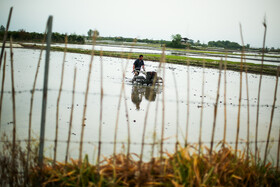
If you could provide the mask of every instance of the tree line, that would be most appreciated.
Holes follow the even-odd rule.
[[[23,29],[21,29],[17,31],[8,31],[8,38],[12,37],[13,39],[13,41],[28,42],[40,42],[43,40],[44,36],[44,34],[42,33],[31,32],[27,32]],[[68,36],[68,41],[69,43],[80,44],[85,44],[84,37],[76,34],[71,34],[69,35]],[[52,42],[59,43],[64,43],[66,34],[62,34],[55,32],[53,33],[52,34]],[[2,26],[0,28],[0,40],[3,40],[4,37],[5,29],[2,24]]]
[[[241,50],[243,48],[240,44],[226,40],[227,41],[209,41],[207,44],[201,43],[198,39],[196,43],[192,39],[184,38],[179,34],[173,35],[171,36],[172,40],[170,41],[164,40],[142,39],[128,38],[119,36],[115,37],[109,37],[99,36],[99,31],[95,29],[96,30],[89,29],[86,36],[79,35],[73,34],[68,35],[68,43],[80,44],[84,44],[86,39],[91,40],[95,32],[98,40],[108,40],[118,42],[132,42],[136,41],[142,43],[156,44],[160,44],[161,46],[165,45],[166,47],[175,48],[188,48],[192,49],[205,48],[217,48],[237,50]],[[31,32],[27,32],[23,29],[16,31],[8,31],[8,38],[12,36],[14,41],[29,42],[40,42],[44,39],[44,34],[42,33]],[[52,35],[52,42],[57,43],[64,43],[66,34],[61,34],[55,31]],[[0,40],[3,40],[5,31],[5,28],[2,24],[0,27]],[[280,52],[280,49],[274,49],[273,47],[269,49],[266,47],[266,51],[276,52]],[[249,49],[251,45],[247,44],[245,48]]]

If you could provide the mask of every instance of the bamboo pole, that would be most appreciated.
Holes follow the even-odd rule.
[[[56,164],[56,160],[57,146],[58,133],[59,123],[59,107],[61,95],[63,84],[64,74],[64,70],[66,58],[67,44],[67,34],[65,37],[65,46],[63,60],[61,74],[61,79],[59,91],[57,99],[56,117],[56,125],[55,136],[54,147],[54,151],[53,168]]]
[[[201,106],[200,121],[199,137],[199,156],[201,152],[201,147],[202,143],[201,139],[202,133],[202,129],[203,113],[204,97],[204,91],[205,81],[204,83],[205,76],[205,72],[204,74],[205,68],[205,60],[203,60],[203,65],[202,80],[202,93]]]
[[[125,76],[128,65],[128,60],[130,59],[132,52],[132,50],[137,41],[136,39],[135,39],[131,49],[130,48],[130,53],[127,58],[127,62],[124,68],[122,63],[121,65],[122,69],[122,84],[119,96],[119,98],[117,110],[117,114],[115,126],[114,140],[113,157],[114,158],[113,163],[113,170],[114,180],[116,177],[116,159],[115,161],[116,155],[116,149],[117,133],[119,120],[119,116],[121,103],[122,96],[124,95],[124,100],[125,108],[127,123],[128,140],[127,157],[127,166],[128,168],[130,149],[130,128],[129,119],[128,108],[126,100],[125,83],[124,85]]]
[[[88,73],[87,84],[85,95],[84,105],[83,112],[82,122],[81,127],[82,127],[81,132],[80,140],[79,157],[79,164],[81,164],[82,160],[83,143],[84,130],[85,124],[85,119],[87,107],[87,102],[89,89],[91,73],[92,69],[92,65],[94,57],[94,48],[97,36],[97,35],[96,31],[93,36],[93,40],[92,49],[91,58],[90,60]]]
[[[13,46],[12,38],[10,38],[10,51],[11,69],[11,76],[12,94],[13,112],[13,140],[12,157],[12,174],[14,179],[16,176],[16,155],[15,151],[16,147],[16,109],[15,92],[15,87],[14,82],[15,84],[14,75],[14,68],[13,55],[13,51],[12,44]]]
[[[277,68],[276,82],[274,96],[273,103],[272,107],[271,116],[269,127],[267,139],[266,144],[264,156],[264,165],[265,165],[267,157],[268,147],[270,139],[270,137],[272,126],[273,119],[275,106],[277,94],[278,83],[278,79],[279,75],[280,67]]]
[[[2,110],[3,96],[4,91],[5,77],[6,60],[6,53],[5,51],[4,59],[3,70],[2,79],[1,92],[0,107],[0,130],[1,128],[1,122]]]
[[[227,57],[226,55],[224,66],[224,126],[223,141],[222,146],[224,149],[226,141],[226,137],[227,121],[227,93],[226,95],[227,87],[227,81],[226,77],[227,77],[226,73],[227,69]]]
[[[98,168],[98,172],[100,168],[99,169],[99,165],[101,152],[101,141],[102,129],[102,125],[103,103],[103,61],[102,56],[103,58],[103,53],[101,50],[100,57],[100,73],[101,71],[100,76],[101,81],[100,92],[100,109],[99,126],[99,133],[98,150],[97,162]]]
[[[265,27],[263,42],[263,46],[262,55],[261,66],[260,75],[258,91],[258,95],[257,108],[257,112],[256,117],[257,115],[256,124],[255,141],[255,159],[257,162],[258,148],[257,142],[258,140],[258,132],[259,116],[259,112],[260,96],[261,86],[263,70],[264,53],[266,37],[267,27],[266,22],[266,18],[265,18],[263,23],[264,29]]]
[[[214,106],[214,118],[212,132],[211,144],[210,151],[210,157],[212,154],[213,147],[215,132],[216,122],[217,114],[218,104],[220,92],[220,87],[221,77],[222,61],[222,59],[219,65],[219,70],[218,85],[216,98],[216,102]]]
[[[70,118],[69,127],[68,134],[67,145],[66,149],[65,164],[68,162],[68,157],[70,144],[71,136],[72,123],[73,119],[73,114],[75,101],[74,98],[75,100],[75,95],[76,81],[77,67],[75,67],[74,72],[73,86],[72,93],[72,102],[71,109]]]
[[[239,93],[238,111],[237,122],[237,131],[236,136],[235,151],[235,155],[237,154],[238,146],[239,138],[240,124],[241,108],[242,92],[242,83],[243,67],[243,59],[241,55],[240,71],[240,86],[239,90],[240,88]]]
[[[176,101],[176,139],[175,148],[175,152],[179,151],[178,150],[179,141],[178,141],[179,125],[179,102],[178,89],[176,80],[174,72],[173,73],[173,78],[175,87]]]
[[[37,80],[38,75],[42,57],[44,46],[44,42],[45,44],[46,38],[47,28],[46,28],[44,33],[44,37],[42,41],[41,46],[39,58],[37,65],[36,71],[34,79],[33,86],[31,92],[30,105],[29,116],[28,131],[27,154],[26,165],[25,172],[26,174],[25,179],[26,185],[28,182],[28,173],[29,163],[29,159],[31,148],[30,149],[31,134],[32,122],[32,118],[33,104],[35,91]]]
[[[32,122],[32,118],[33,104],[35,91],[37,79],[39,71],[42,56],[43,48],[44,50],[44,45],[43,45],[46,39],[46,28],[45,30],[43,40],[42,40],[40,52],[35,75],[33,85],[33,87],[31,91],[30,105],[29,118],[28,136],[27,149],[27,158],[25,172],[25,182],[24,186],[28,184],[29,177],[28,176],[29,160],[31,148],[30,149],[31,140],[31,136]]]
[[[190,99],[190,67],[189,69],[190,65],[190,61],[188,57],[187,60],[187,112],[186,127],[185,143],[185,147],[187,147],[188,141],[188,134],[189,122],[190,106],[189,107]]]
[[[144,126],[142,136],[141,151],[140,153],[139,166],[138,166],[140,171],[140,175],[139,179],[141,179],[142,173],[142,168],[141,166],[143,158],[144,150],[145,141],[145,137],[147,122],[150,106],[151,100],[152,100],[153,92],[154,91],[157,79],[157,78],[156,76],[153,80],[151,88],[149,88],[153,91],[150,92],[148,100],[149,100],[147,107],[146,112],[144,119]],[[160,62],[160,63],[157,69],[159,70],[157,72],[159,73],[161,68],[162,62]]]
[[[49,70],[50,51],[51,40],[52,30],[52,25],[53,17],[51,16],[49,16],[47,23],[47,37],[46,56],[45,63],[44,82],[43,92],[42,105],[42,111],[41,122],[40,135],[39,152],[39,156],[38,160],[39,166],[42,170],[43,162],[43,158],[44,152],[43,154],[44,148],[45,129],[46,116],[47,104],[48,80]]]
[[[250,144],[249,146],[250,136],[249,138],[250,130],[250,109],[249,105],[250,107],[249,101],[250,103],[249,98],[249,85],[248,80],[247,67],[245,55],[245,51],[243,35],[241,23],[240,26],[240,32],[242,44],[242,51],[241,58],[245,59],[244,60],[245,73],[246,79],[246,86],[247,102],[247,141],[246,145],[247,143],[246,159],[248,162],[249,158],[249,148]]]
[[[7,38],[8,32],[9,27],[12,14],[13,8],[14,7],[11,7],[9,12],[9,16],[7,22],[6,29],[4,35],[2,47],[1,51],[0,60],[0,69],[1,69],[3,54],[4,56],[4,51]]]
[[[160,158],[161,170],[161,174],[163,174],[163,147],[164,135],[165,119],[165,81],[164,83],[165,77],[165,55],[164,50],[165,52],[165,45],[162,50],[161,61],[162,64],[163,62],[163,75],[162,92],[162,125],[161,132],[160,149]]]

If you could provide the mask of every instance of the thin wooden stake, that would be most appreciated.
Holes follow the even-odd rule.
[[[218,85],[217,91],[216,102],[214,106],[214,118],[212,132],[211,144],[210,151],[210,157],[212,154],[213,147],[215,132],[216,122],[217,114],[218,104],[220,92],[220,87],[221,77],[222,61],[221,59],[221,62],[219,64],[219,70]]]
[[[66,58],[67,46],[67,34],[65,37],[65,46],[63,60],[61,74],[61,79],[59,91],[57,101],[56,119],[56,126],[55,135],[55,139],[54,143],[55,143],[54,147],[54,151],[53,168],[56,164],[56,160],[57,146],[58,133],[59,123],[59,107],[61,95],[63,83],[64,75],[64,70]]]
[[[92,69],[92,65],[94,57],[94,50],[95,42],[97,37],[97,33],[95,32],[93,36],[93,40],[92,49],[91,57],[89,67],[88,73],[87,84],[85,95],[85,98],[83,112],[82,122],[81,127],[82,125],[80,140],[79,157],[79,164],[81,164],[82,160],[83,143],[84,129],[85,125],[85,121],[87,106],[87,102],[89,89],[91,73]]]
[[[72,100],[71,111],[70,118],[69,127],[68,134],[67,145],[66,149],[65,164],[68,162],[68,157],[70,144],[71,136],[72,127],[73,115],[75,101],[74,98],[75,100],[75,95],[76,81],[77,67],[75,67],[74,72],[73,86],[72,93]]]
[[[187,59],[187,113],[186,128],[185,143],[185,147],[187,147],[188,143],[188,133],[189,123],[190,105],[189,107],[190,99],[190,61],[188,57]]]
[[[29,164],[29,160],[31,148],[30,146],[31,142],[31,134],[32,124],[32,120],[33,104],[35,91],[37,79],[39,71],[41,61],[42,57],[42,53],[44,48],[44,44],[46,39],[46,33],[47,29],[46,27],[44,34],[43,40],[42,40],[40,52],[35,75],[34,80],[33,87],[31,91],[30,105],[29,118],[28,136],[27,149],[27,158],[25,172],[25,182],[24,186],[26,186],[28,184],[29,176],[28,178]]]
[[[173,78],[175,87],[176,101],[176,137],[175,150],[176,154],[178,150],[179,141],[178,139],[179,127],[179,102],[178,89],[176,80],[174,72],[173,73]]]
[[[163,147],[164,135],[165,119],[165,80],[164,82],[165,78],[165,55],[164,50],[165,52],[165,45],[162,50],[161,61],[162,64],[163,62],[163,75],[162,92],[162,124],[161,133],[160,150],[160,158],[161,170],[161,174],[163,174]]]
[[[227,63],[227,55],[225,60],[224,67],[224,126],[223,141],[222,146],[224,149],[226,141],[226,137],[227,121],[227,93],[226,95],[227,85],[226,87],[227,83],[226,79]]]
[[[10,49],[11,71],[11,79],[12,91],[13,115],[13,140],[12,157],[13,162],[12,169],[12,173],[14,176],[12,177],[16,177],[16,155],[15,151],[16,147],[16,107],[15,94],[15,90],[14,81],[15,83],[14,76],[14,68],[13,55],[12,44],[13,46],[12,38],[10,38]]]
[[[98,172],[100,168],[99,169],[99,165],[101,152],[101,144],[102,128],[102,118],[103,114],[102,116],[103,110],[103,57],[102,59],[103,55],[103,51],[101,51],[100,54],[100,73],[101,71],[100,76],[101,82],[100,93],[101,91],[100,96],[100,109],[99,126],[99,133],[98,150],[97,162],[98,168]]]
[[[256,124],[255,141],[255,161],[257,161],[258,149],[257,140],[258,142],[258,132],[259,116],[259,110],[260,96],[261,86],[263,70],[264,53],[266,37],[267,27],[266,23],[266,19],[265,17],[263,24],[264,28],[265,28],[263,41],[262,58],[261,64],[260,77],[259,82],[258,93],[257,110],[257,115]]]
[[[152,98],[155,87],[156,81],[157,81],[157,77],[156,76],[153,80],[152,85],[150,89],[151,89],[148,100],[149,100],[147,107],[145,116],[144,121],[144,126],[142,136],[141,150],[140,157],[139,166],[138,166],[140,171],[140,175],[139,179],[141,179],[142,175],[142,166],[141,166],[143,158],[144,150],[145,141],[145,137],[147,122],[150,106],[150,105]],[[161,61],[157,69],[160,70],[158,71],[157,71],[159,74],[162,63]]]
[[[49,16],[47,24],[47,37],[46,56],[45,64],[44,81],[43,95],[42,102],[42,111],[41,122],[40,135],[39,154],[38,163],[39,161],[39,166],[42,170],[43,162],[43,156],[44,146],[45,128],[46,115],[47,105],[47,101],[48,83],[49,69],[50,51],[51,40],[52,30],[52,25],[53,17],[51,16]]]
[[[280,67],[277,68],[276,82],[274,96],[273,103],[272,107],[271,116],[269,127],[267,139],[265,150],[264,157],[264,166],[266,163],[267,156],[269,141],[270,141],[270,137],[272,126],[273,119],[275,106],[277,94],[278,83],[278,79],[279,75]]]
[[[0,107],[0,130],[1,128],[1,122],[2,110],[3,96],[4,90],[5,76],[6,61],[6,53],[5,51],[4,60],[3,70],[2,79],[1,92]]]
[[[4,56],[4,51],[7,38],[8,32],[9,27],[12,14],[13,8],[14,7],[11,7],[9,13],[8,21],[7,22],[6,29],[5,31],[3,40],[2,45],[0,60],[0,69],[1,69],[3,54]]]
[[[249,138],[250,130],[250,109],[249,105],[250,107],[249,100],[249,85],[248,80],[247,67],[245,55],[245,48],[242,30],[242,27],[240,23],[240,32],[242,44],[242,51],[241,58],[245,59],[244,60],[244,63],[246,79],[246,86],[247,102],[247,144],[246,159],[248,162],[249,158],[249,148],[250,144],[249,146],[250,136]]]
[[[243,59],[241,56],[240,71],[240,83],[239,98],[238,110],[237,125],[236,141],[235,148],[235,155],[237,155],[238,146],[239,138],[240,124],[241,108],[242,92],[242,83],[243,67]]]
[[[199,156],[201,152],[201,147],[202,143],[201,139],[202,133],[202,129],[203,113],[204,97],[204,91],[205,81],[204,83],[205,76],[205,72],[204,74],[205,68],[205,60],[203,60],[203,65],[202,80],[202,95],[201,106],[200,121],[199,136]]]

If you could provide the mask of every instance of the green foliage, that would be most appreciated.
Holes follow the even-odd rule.
[[[27,32],[23,29],[21,29],[17,31],[8,31],[8,37],[9,39],[12,35],[14,41],[27,42],[40,42],[43,40],[44,36],[44,34],[42,33],[31,32]],[[84,44],[84,37],[79,35],[73,34],[72,34],[68,36],[68,41],[69,43]],[[52,42],[59,43],[64,43],[65,41],[65,34],[61,34],[56,32],[53,32],[52,35]],[[0,32],[0,39],[2,40],[4,36],[4,32]]]
[[[88,33],[87,31],[88,37],[88,39],[91,39],[92,38],[95,33],[98,38],[99,34],[99,31],[95,29],[96,30],[89,29]]]
[[[180,34],[175,34],[177,35],[172,35],[172,40],[170,44],[169,42],[166,46],[168,47],[175,48],[185,48],[186,46],[181,43],[182,38]]]
[[[215,47],[229,49],[242,49],[242,46],[235,42],[231,42],[227,40],[228,41],[209,41],[208,44],[209,47]]]
[[[5,28],[2,24],[0,27],[0,32],[5,32]]]

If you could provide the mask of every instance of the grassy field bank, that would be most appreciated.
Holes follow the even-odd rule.
[[[196,66],[201,67],[203,66],[203,62],[205,63],[205,67],[218,69],[219,67],[219,61],[210,59],[194,58],[181,56],[171,55],[167,55],[165,56],[167,64],[168,63],[179,64],[184,65],[188,65],[188,61],[191,66]],[[138,58],[138,57],[140,53],[119,52],[103,51],[103,56],[122,58],[128,58],[134,59]],[[246,63],[246,67],[248,72],[251,73],[259,74],[261,70],[261,64]],[[277,70],[277,66],[271,65],[263,65],[263,74],[268,75],[276,75]],[[237,62],[227,61],[227,69],[230,70],[236,71],[240,71],[240,62]],[[159,62],[161,57],[161,54],[144,54],[144,60],[152,61],[156,61]],[[91,50],[81,49],[68,48],[66,52],[85,54],[91,54]],[[25,44],[21,44],[25,48],[37,49],[41,49],[41,46],[37,45]],[[51,47],[52,52],[53,51],[64,51],[64,47]],[[100,55],[100,51],[94,51],[95,55]]]

